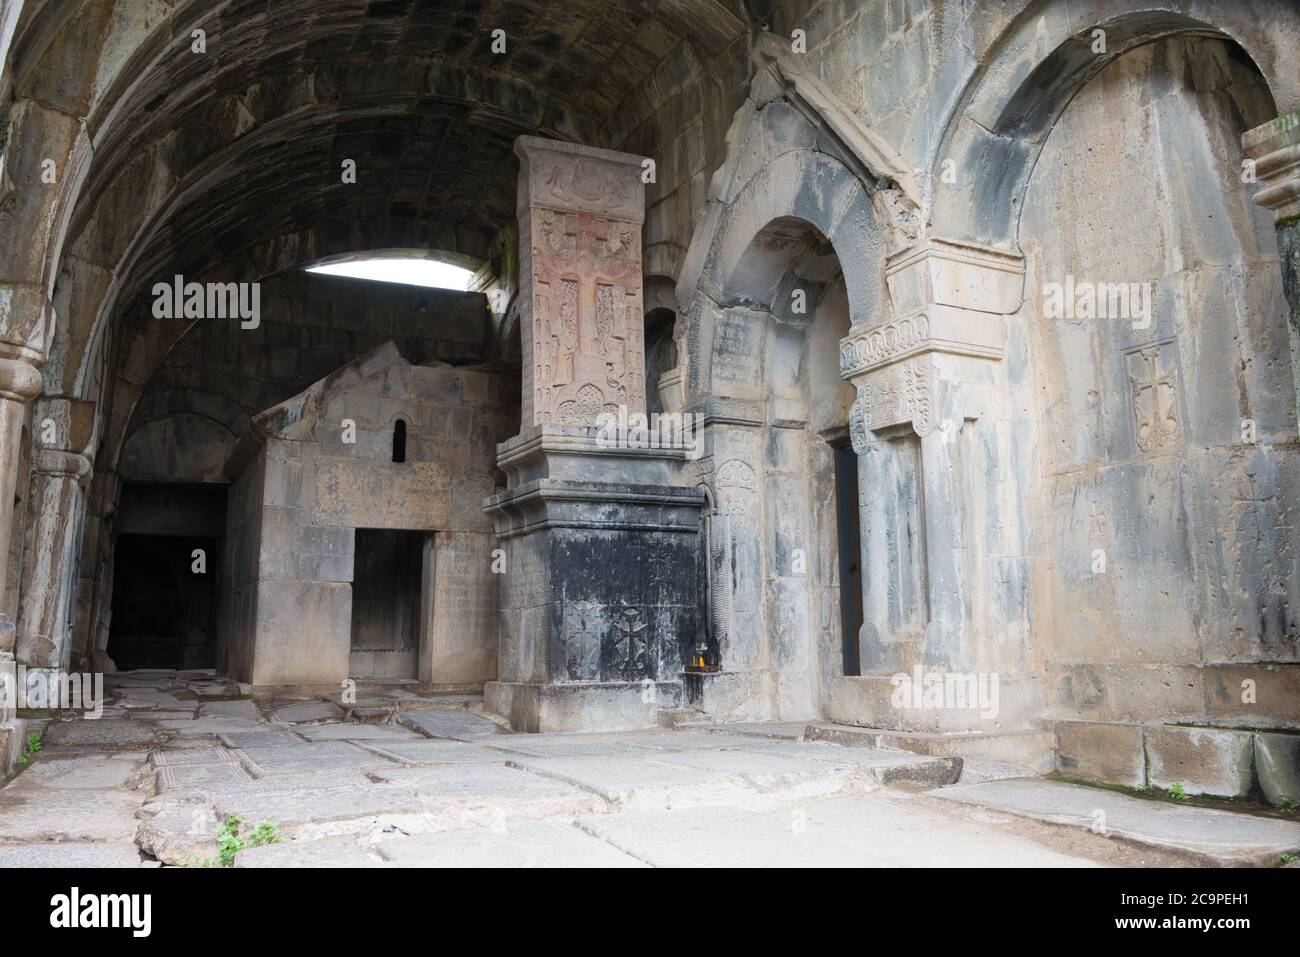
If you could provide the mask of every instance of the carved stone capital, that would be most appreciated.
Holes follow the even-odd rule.
[[[1009,314],[1018,310],[1022,301],[1024,278],[1024,259],[1018,254],[971,243],[932,238],[922,244],[911,246],[889,256],[886,262],[886,278],[894,315],[904,316],[938,305],[984,313]]]
[[[33,471],[56,476],[63,475],[80,480],[90,476],[92,461],[87,455],[53,449],[38,449],[33,454],[32,465]]]
[[[1255,174],[1262,187],[1253,197],[1256,204],[1274,211],[1279,219],[1300,215],[1300,111],[1293,111],[1243,134],[1242,145],[1248,156],[1255,160]]]
[[[0,399],[27,403],[40,393],[43,384],[40,371],[35,365],[21,359],[11,358],[0,358]]]
[[[94,442],[96,405],[92,402],[62,397],[43,397],[36,402],[33,412],[33,429],[38,449],[58,451],[86,455]]]

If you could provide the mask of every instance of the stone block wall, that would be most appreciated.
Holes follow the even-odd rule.
[[[1149,788],[1215,797],[1261,801],[1280,806],[1300,804],[1300,733],[1187,725],[1073,721],[1061,721],[1056,724],[1056,771],[1063,776],[1116,784],[1144,790]]]
[[[1300,565],[1292,535],[1300,500],[1295,390],[1272,213],[1252,204],[1255,187],[1241,183],[1238,141],[1245,130],[1272,117],[1274,108],[1259,73],[1223,41],[1180,38],[1143,46],[1101,72],[1071,104],[1052,132],[1027,194],[1022,239],[1031,267],[1026,289],[1023,383],[1038,390],[1041,497],[1032,518],[1044,560],[1037,562],[1031,597],[1037,659],[1050,683],[1052,716],[1089,722],[1185,722],[1232,727],[1295,727],[1297,716],[1282,673],[1296,669],[1300,627],[1291,611],[1300,599]],[[1083,285],[1130,283],[1150,289],[1150,317],[1048,316],[1047,283]]]

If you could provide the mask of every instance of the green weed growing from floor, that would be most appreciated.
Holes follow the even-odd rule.
[[[219,866],[228,868],[233,866],[238,853],[243,850],[283,842],[277,824],[271,821],[262,821],[251,830],[241,830],[242,820],[238,815],[230,815],[215,834],[219,849],[217,858],[210,858],[202,862],[203,867]]]
[[[21,755],[16,763],[19,768],[25,768],[30,761],[30,756],[40,751],[42,747],[40,732],[32,732],[28,734],[25,749],[23,755]]]

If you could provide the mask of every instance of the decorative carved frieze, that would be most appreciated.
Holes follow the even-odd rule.
[[[927,315],[920,314],[887,323],[843,340],[840,347],[840,365],[842,377],[847,377],[885,362],[917,351],[925,345],[929,335],[930,323]]]
[[[1023,282],[1023,259],[1017,255],[972,244],[932,238],[920,245],[910,247],[889,257],[886,272],[895,317],[873,325],[856,321],[840,346],[840,374],[855,385],[858,395],[850,414],[850,433],[855,448],[861,455],[872,443],[870,432],[910,422],[917,434],[925,437],[937,426],[939,374],[942,370],[946,388],[961,388],[972,360],[1000,361],[1006,348],[1006,315],[1019,309]],[[988,384],[983,371],[976,375],[983,389]]]

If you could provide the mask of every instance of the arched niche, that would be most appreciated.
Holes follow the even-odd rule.
[[[679,299],[686,304],[686,322],[680,325],[679,361],[683,365],[688,406],[752,385],[761,341],[745,331],[743,313],[756,307],[763,312],[789,290],[778,288],[791,263],[807,249],[794,223],[804,224],[825,239],[840,264],[852,322],[868,322],[885,311],[884,271],[885,243],[869,192],[848,167],[835,158],[812,148],[801,148],[779,154],[739,187],[732,198],[711,211],[712,229],[696,237],[691,249],[704,252],[694,285],[678,286]]]
[[[1231,41],[1243,50],[1268,84],[1280,113],[1300,107],[1300,78],[1294,68],[1294,48],[1300,40],[1300,14],[1290,0],[1256,0],[1250,3],[1225,3],[1208,0],[1106,0],[1093,5],[1093,19],[1085,20],[1064,5],[1039,0],[1009,22],[976,60],[964,47],[940,69],[939,76],[961,76],[960,86],[937,91],[937,99],[949,98],[955,104],[937,138],[928,130],[933,118],[925,116],[926,129],[911,132],[916,142],[934,142],[926,160],[933,189],[929,228],[933,235],[1008,249],[1015,245],[1025,190],[1045,141],[1064,110],[1087,83],[1126,52],[1165,37],[1177,35],[1208,36]]]

